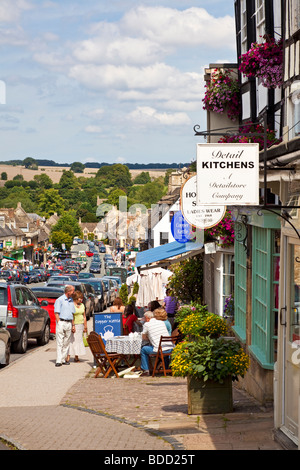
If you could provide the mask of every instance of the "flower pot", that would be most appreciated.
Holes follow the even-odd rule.
[[[230,376],[221,383],[211,380],[204,381],[202,378],[189,377],[187,378],[188,398],[188,414],[219,414],[228,413],[233,411],[232,386],[232,380]]]

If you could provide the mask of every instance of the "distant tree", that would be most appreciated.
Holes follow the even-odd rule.
[[[40,187],[41,188],[45,189],[49,189],[53,187],[53,184],[51,179],[47,174],[43,173],[44,174],[36,175],[34,177],[34,181],[36,181]]]
[[[73,242],[73,237],[68,233],[61,230],[59,230],[51,233],[50,240],[54,247],[57,249],[61,250],[62,246],[64,243],[66,248],[68,251],[71,247]]]
[[[119,209],[119,197],[126,196],[126,193],[120,189],[116,189],[112,191],[111,192],[108,197],[107,200],[108,203],[118,207]]]
[[[149,172],[142,172],[138,175],[137,175],[133,182],[135,184],[145,184],[151,182],[151,180]]]
[[[132,185],[131,175],[129,170],[126,165],[118,164],[112,165],[107,165],[100,168],[96,174],[95,179],[102,182],[107,187],[114,187],[122,189],[126,189]]]
[[[37,167],[37,163],[35,159],[31,157],[28,157],[23,160],[23,164],[25,167],[26,168],[32,168],[32,166],[33,166]]]
[[[72,238],[72,241],[75,236],[81,236],[82,232],[77,219],[76,216],[76,212],[74,211],[68,211],[70,212],[65,212],[59,219],[57,223],[52,227],[51,233],[53,233],[57,231],[62,231],[69,234]]]
[[[79,187],[79,185],[78,181],[73,172],[74,171],[68,170],[69,171],[63,170],[63,172],[59,182],[59,188],[62,189],[73,189]]]
[[[2,172],[1,175],[1,180],[7,180],[8,177],[6,172]]]
[[[64,200],[59,194],[58,190],[51,188],[43,191],[39,198],[39,202],[38,207],[40,212],[42,216],[47,217],[55,213],[59,215],[64,211],[65,205]]]
[[[71,164],[70,170],[73,171],[75,173],[83,173],[85,168],[85,165],[80,162],[75,162]]]
[[[23,181],[24,179],[23,175],[19,174],[17,174],[17,175],[13,177],[13,181]]]

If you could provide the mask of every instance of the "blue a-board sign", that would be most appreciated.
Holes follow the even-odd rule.
[[[171,232],[175,240],[180,243],[186,243],[191,240],[193,236],[192,231],[192,226],[185,220],[183,215],[181,211],[177,211],[174,215],[171,221]]]
[[[99,314],[94,313],[93,317],[94,327],[94,331],[99,334],[102,338],[106,345],[106,340],[114,336],[121,336],[123,333],[122,317],[122,313],[103,312]]]

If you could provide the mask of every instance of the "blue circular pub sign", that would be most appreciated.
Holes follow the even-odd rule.
[[[174,215],[171,222],[171,232],[175,240],[180,243],[185,243],[191,240],[192,236],[192,226],[185,220],[181,211],[177,211]]]

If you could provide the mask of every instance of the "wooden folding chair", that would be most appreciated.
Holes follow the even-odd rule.
[[[107,352],[103,341],[100,335],[93,331],[89,335],[87,339],[90,348],[96,362],[98,366],[95,373],[95,379],[101,371],[105,379],[107,378],[112,371],[115,375],[119,379],[118,371],[120,362],[124,359],[123,355],[116,353],[109,353]]]
[[[152,373],[152,377],[154,377],[155,373],[163,372],[164,376],[168,375],[167,374],[167,373],[171,373],[171,369],[168,362],[168,365],[166,365],[166,361],[170,361],[171,356],[172,352],[163,352],[162,348],[164,344],[172,342],[175,345],[179,337],[179,335],[173,335],[171,336],[161,336],[159,345],[157,353],[155,354],[150,355],[150,357],[155,357],[155,360],[153,369]]]

